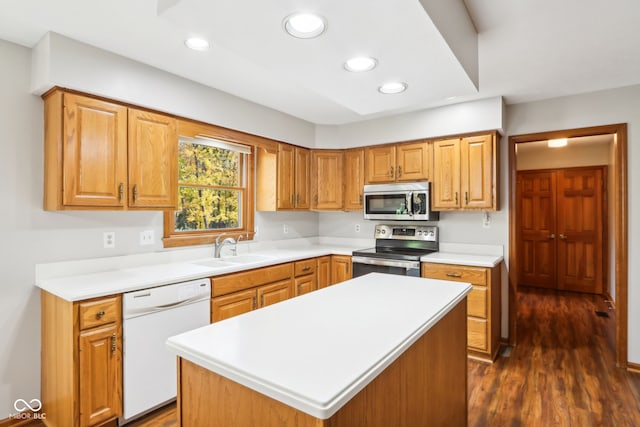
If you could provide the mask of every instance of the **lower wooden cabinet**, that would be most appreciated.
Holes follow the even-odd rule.
[[[331,284],[335,284],[351,279],[352,275],[351,256],[339,255],[331,255]]]
[[[500,302],[501,283],[500,278],[500,264],[492,268],[433,263],[422,263],[422,277],[471,283],[473,288],[467,297],[467,334],[468,356],[492,362],[497,355],[499,347],[501,315]]]
[[[314,291],[318,288],[316,271],[317,262],[315,258],[295,262],[294,267],[294,272],[295,276],[294,283],[294,294],[297,296]]]
[[[43,290],[41,295],[42,315],[41,390],[43,407],[47,415],[46,424],[50,427],[85,427],[96,426],[115,419],[122,415],[122,330],[121,299],[120,295],[75,302],[66,301]]]
[[[331,256],[324,256],[316,259],[317,264],[316,268],[317,276],[317,288],[320,289],[325,287],[331,285]]]

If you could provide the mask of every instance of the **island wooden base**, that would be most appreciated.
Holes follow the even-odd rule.
[[[453,309],[394,362],[330,418],[325,420],[316,418],[183,359],[178,358],[178,419],[182,427],[232,426],[237,427],[271,426],[312,427],[467,426],[466,298]]]

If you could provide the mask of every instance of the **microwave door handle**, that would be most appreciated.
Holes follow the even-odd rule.
[[[413,192],[408,192],[406,196],[407,197],[406,204],[407,209],[409,216],[413,216],[413,208],[414,210],[413,201]]]

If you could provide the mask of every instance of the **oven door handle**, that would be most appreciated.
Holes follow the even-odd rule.
[[[408,269],[416,269],[420,268],[420,262],[416,261],[390,260],[357,256],[352,256],[352,263],[357,263],[370,265],[383,266],[396,267]]]

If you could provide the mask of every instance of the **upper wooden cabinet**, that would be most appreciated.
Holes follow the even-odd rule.
[[[45,175],[44,210],[86,209],[171,208],[176,207],[177,189],[177,136],[175,119],[158,114],[140,111],[110,102],[56,90],[45,97]]]
[[[365,159],[364,148],[343,151],[344,152],[344,210],[349,211],[353,210],[358,211],[363,210],[363,191],[365,176]]]
[[[497,194],[497,134],[494,132],[489,134],[435,141],[433,145],[434,156],[432,196],[432,210],[497,210],[499,206]]]
[[[342,210],[344,205],[343,190],[344,158],[343,150],[313,150],[311,153],[311,187],[312,201],[311,208],[315,210]]]
[[[422,142],[404,143],[400,144],[368,147],[365,149],[366,159],[366,184],[397,182],[414,181],[422,181],[430,179],[431,160],[431,153],[432,147],[430,143],[424,141]]]
[[[310,209],[310,150],[299,147],[295,147],[288,144],[278,143],[277,170],[277,209],[287,210],[296,209]]]

